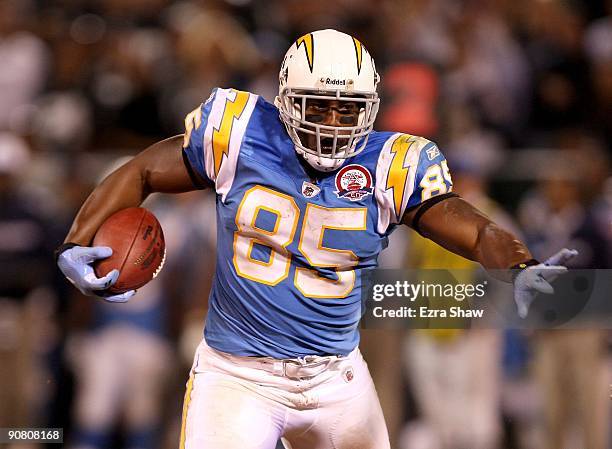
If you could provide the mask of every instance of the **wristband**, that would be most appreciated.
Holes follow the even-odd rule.
[[[80,246],[79,244],[71,242],[66,242],[59,246],[54,252],[54,257],[56,264],[60,255],[65,251],[76,246]]]
[[[525,261],[512,266],[510,269],[512,273],[512,278],[513,282],[514,282],[519,273],[528,267],[540,264],[539,260],[534,259],[530,259],[530,260]]]

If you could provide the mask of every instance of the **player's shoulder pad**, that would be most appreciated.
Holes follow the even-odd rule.
[[[376,169],[376,198],[379,210],[378,231],[385,234],[390,225],[399,223],[406,210],[435,195],[446,193],[452,189],[452,184],[445,159],[435,143],[422,137],[399,133],[395,133],[387,138],[380,152]]]
[[[233,181],[236,164],[241,145],[252,113],[258,99],[257,95],[251,93],[230,88],[214,88],[208,99],[186,116],[185,123],[185,131],[183,147],[194,170],[215,184],[217,192],[223,188],[222,184]]]

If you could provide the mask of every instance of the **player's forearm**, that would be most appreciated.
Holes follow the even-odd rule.
[[[486,215],[464,200],[456,197],[444,200],[427,209],[420,218],[419,227],[420,233],[452,252],[479,263],[495,277],[505,281],[511,281],[511,274],[509,268],[532,258],[531,254],[524,244],[517,239],[513,234],[501,228],[489,219]],[[412,225],[416,212],[404,217],[404,222]]]
[[[128,164],[120,168],[107,177],[101,184],[97,186],[87,199],[79,211],[64,242],[75,243],[84,246],[89,246],[97,230],[106,219],[115,212],[125,208],[139,206],[149,193],[144,182],[143,173]]]
[[[108,176],[92,193],[85,202],[78,213],[68,234],[65,241],[87,246],[90,244],[98,228],[113,213],[125,208],[139,206],[150,193],[157,192],[177,193],[194,190],[195,187],[184,164],[181,151],[183,136],[179,135],[154,144]]]
[[[532,259],[532,255],[526,246],[511,233],[501,228],[492,221],[480,227],[476,243],[473,254],[473,259],[479,262],[493,277],[506,281],[511,281],[512,277],[509,267],[510,268],[528,260]]]

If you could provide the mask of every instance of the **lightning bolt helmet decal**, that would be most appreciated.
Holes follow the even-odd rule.
[[[313,71],[314,55],[313,34],[309,33],[297,39],[296,44],[297,49],[302,45],[304,46],[309,67],[311,72]]]
[[[353,41],[355,48],[357,64],[357,71],[360,75],[362,63],[363,47],[360,41],[353,37]]]

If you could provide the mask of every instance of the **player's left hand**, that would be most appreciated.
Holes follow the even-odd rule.
[[[518,309],[518,313],[521,318],[526,318],[530,306],[538,293],[552,294],[555,291],[550,283],[558,276],[567,271],[566,263],[578,254],[578,250],[572,250],[564,248],[544,262],[539,264],[526,267],[515,277],[514,284],[514,298]]]

